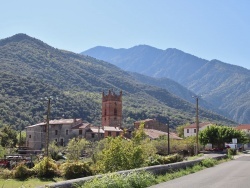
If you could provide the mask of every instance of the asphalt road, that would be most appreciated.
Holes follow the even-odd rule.
[[[152,188],[250,188],[250,154],[244,155],[234,160],[217,165],[217,166],[205,169],[196,173],[185,176],[166,182],[156,185],[149,187]]]

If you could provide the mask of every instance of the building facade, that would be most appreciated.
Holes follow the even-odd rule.
[[[102,127],[108,126],[113,127],[119,127],[119,129],[122,125],[122,91],[120,91],[119,95],[116,95],[113,91],[109,90],[108,94],[106,96],[103,91],[102,98]]]
[[[49,128],[46,122],[42,122],[37,124],[26,127],[26,146],[34,150],[40,150],[46,146],[48,138],[49,143],[54,142],[58,145],[63,146],[67,145],[70,139],[75,138],[84,138],[91,141],[96,141],[110,136],[115,137],[122,135],[123,131],[121,128],[122,122],[122,90],[118,96],[112,91],[109,90],[109,92],[106,96],[103,92],[102,99],[102,119],[101,126],[94,126],[87,122],[85,122],[81,119],[69,119],[49,120]],[[47,135],[47,128],[49,132]]]
[[[26,127],[26,146],[33,149],[38,150],[40,150],[46,146],[47,139],[49,140],[49,142],[54,142],[61,146],[65,146],[71,138],[76,137],[85,137],[86,133],[86,129],[91,126],[90,125],[89,123],[85,123],[80,119],[61,119],[57,120],[50,120],[49,122],[49,126],[48,128],[47,123],[42,122],[37,124]],[[50,130],[48,135],[46,130]],[[50,136],[47,138],[47,135]]]
[[[184,128],[184,137],[195,136],[197,132],[197,128],[196,123],[194,123],[189,125],[185,127]],[[200,131],[206,128],[207,127],[211,126],[212,124],[208,122],[204,122],[206,123],[199,123],[199,131]]]

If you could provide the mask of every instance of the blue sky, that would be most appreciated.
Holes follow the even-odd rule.
[[[0,20],[0,39],[6,38],[18,33],[24,33],[41,40],[54,47],[71,51],[78,53],[96,46],[106,46],[116,48],[129,48],[141,44],[149,45],[160,49],[175,48],[194,55],[208,60],[217,59],[227,63],[241,66],[250,69],[250,1],[246,0],[147,0],[59,0],[45,0],[41,1],[27,0],[17,1],[19,0],[0,0],[1,5]]]

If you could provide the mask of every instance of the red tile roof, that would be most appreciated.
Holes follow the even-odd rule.
[[[153,129],[144,129],[145,134],[149,136],[150,138],[154,139],[158,138],[163,135],[169,136],[168,135],[168,133],[166,132],[161,131]],[[178,137],[175,133],[171,133],[170,131],[170,138],[180,140],[183,138]]]
[[[244,130],[244,129],[248,130],[249,129],[250,131],[250,124],[242,124],[236,127],[237,130]]]
[[[145,123],[144,122],[156,121],[153,119],[146,119],[144,120],[137,121],[134,123],[143,123],[141,122]]]
[[[106,126],[103,127],[104,131],[109,131],[122,132],[123,130],[118,127]]]
[[[199,123],[199,128],[209,125],[212,125],[212,123],[207,122],[205,123]],[[196,128],[196,123],[194,123],[189,125],[185,127],[183,128],[185,129],[192,128]]]
[[[57,119],[59,120],[55,119],[57,120],[50,120],[49,123],[50,125],[57,124],[71,124],[80,120],[82,119]]]

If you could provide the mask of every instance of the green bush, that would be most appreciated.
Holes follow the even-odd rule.
[[[67,179],[73,179],[77,178],[84,177],[92,175],[92,172],[88,163],[76,162],[67,162],[63,164],[62,164],[60,168],[62,172],[61,175]]]
[[[51,158],[45,157],[39,162],[39,163],[35,165],[33,169],[35,173],[38,176],[36,177],[40,177],[51,178],[59,175],[59,173],[58,168],[56,164]]]
[[[148,161],[147,159],[147,165],[149,166],[163,164],[167,164],[183,161],[183,156],[178,154],[174,154],[174,155],[165,156],[155,155],[155,157],[151,157]]]
[[[25,179],[32,175],[32,170],[29,169],[24,163],[20,163],[14,170],[14,178],[21,179]]]
[[[228,156],[232,156],[237,154],[236,149],[228,148],[227,151]]]
[[[214,159],[210,158],[207,158],[201,161],[201,165],[207,167],[207,168],[212,167],[218,162]]]
[[[147,172],[137,172],[135,171],[126,175],[124,174],[111,173],[113,174],[107,174],[100,178],[95,178],[85,183],[80,187],[89,188],[135,188],[139,188],[148,187],[152,185],[157,183],[155,177],[151,173]]]

